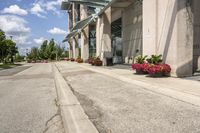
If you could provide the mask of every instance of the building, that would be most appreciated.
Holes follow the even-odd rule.
[[[198,8],[200,5],[200,0],[122,0],[68,0],[62,2],[62,9],[68,10],[69,16],[70,34],[66,37],[65,41],[68,41],[71,47],[71,57],[77,58],[77,47],[81,45],[81,57],[86,61],[91,56],[99,56],[102,60],[104,65],[107,65],[111,59],[114,64],[125,63],[132,63],[135,57],[140,54],[144,55],[161,54],[163,55],[163,62],[170,64],[172,68],[172,75],[177,77],[190,76],[195,72],[200,70],[200,9]],[[80,21],[77,22],[76,19],[79,13],[80,15]]]

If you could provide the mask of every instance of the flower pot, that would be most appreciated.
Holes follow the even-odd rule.
[[[148,73],[141,70],[136,69],[136,74],[142,74],[140,75],[144,74],[148,74]]]
[[[154,74],[149,74],[150,77],[156,77],[154,78],[159,77],[164,77],[166,75],[163,73],[156,73]]]

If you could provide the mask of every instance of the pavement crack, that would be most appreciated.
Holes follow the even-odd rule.
[[[57,99],[53,100],[55,101],[55,104],[57,107],[58,108],[56,113],[48,119],[45,123],[45,127],[46,127],[43,132],[44,133],[48,133],[49,130],[53,130],[49,128],[52,128],[54,129],[55,132],[55,130],[58,131],[63,129],[63,127],[60,128],[60,126],[58,129],[58,125],[62,125],[63,126],[63,123],[60,115],[61,113],[61,112]]]

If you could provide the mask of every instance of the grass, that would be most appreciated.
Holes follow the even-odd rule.
[[[21,64],[0,64],[0,69],[8,69],[13,68],[19,66],[21,66]]]

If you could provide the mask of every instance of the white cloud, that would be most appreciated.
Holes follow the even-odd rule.
[[[46,14],[46,12],[42,7],[40,4],[41,3],[34,3],[33,6],[30,11],[31,13],[41,18],[47,18],[42,14]]]
[[[48,32],[55,35],[57,34],[58,35],[66,35],[67,33],[67,32],[59,28],[55,27],[54,28],[47,31]]]
[[[16,35],[26,34],[30,32],[30,28],[28,27],[26,27],[26,23],[28,23],[22,18],[17,16],[11,15],[1,15],[0,18],[0,29],[4,30],[7,34]]]
[[[48,40],[43,37],[39,37],[41,38],[34,39],[34,41],[35,43],[40,45],[46,40]]]
[[[59,16],[59,17],[61,16],[60,9],[59,10],[62,0],[57,0],[49,1],[45,2],[41,0],[41,1],[36,0],[34,4],[33,2],[33,6],[30,11],[32,14],[37,15],[37,16],[42,18],[46,18],[45,14],[47,14],[47,10],[48,11]]]
[[[31,43],[28,41],[29,35],[29,34],[31,30],[30,28],[26,26],[27,22],[22,18],[17,16],[11,15],[1,15],[0,18],[0,29],[1,29],[5,32],[7,36],[13,36],[13,40],[18,44],[24,44]]]
[[[48,2],[44,5],[46,5],[46,10],[50,11],[54,11],[52,12],[58,15],[60,15],[60,11],[58,9],[58,5],[60,8],[61,0],[56,0],[58,1],[52,1]]]
[[[26,10],[22,9],[17,5],[11,5],[10,7],[6,8],[5,8],[0,12],[3,13],[7,13],[12,14],[21,15],[24,16],[22,15],[27,15],[28,13]]]

